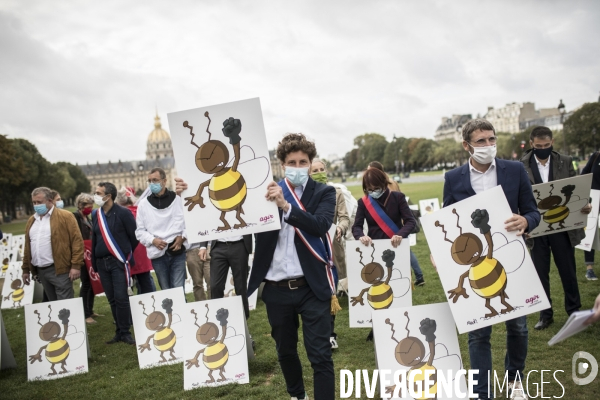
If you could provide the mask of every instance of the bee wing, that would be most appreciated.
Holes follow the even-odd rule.
[[[246,337],[242,334],[237,334],[235,328],[231,327],[226,328],[229,334],[231,330],[231,334],[226,337],[224,342],[227,346],[230,356],[236,355],[244,350],[246,343]]]
[[[245,145],[240,147],[240,162],[238,166],[238,172],[245,178],[247,189],[253,189],[259,187],[268,179],[269,175],[270,167],[268,159],[264,156],[256,157],[254,150],[249,146]],[[233,165],[234,157],[229,161],[228,166]]]
[[[85,342],[85,335],[83,331],[77,331],[75,326],[74,325],[70,325],[69,327],[69,331],[73,330],[75,332],[67,334],[66,338],[65,338],[69,344],[70,349],[72,350],[76,350],[80,348]]]
[[[525,259],[525,246],[522,239],[516,239],[498,247],[494,246],[493,258],[499,261],[504,268],[507,274],[515,272],[522,266]],[[503,236],[505,236],[500,233],[496,233]]]
[[[569,208],[570,212],[580,211],[584,206],[586,206],[589,200],[587,198],[583,198],[575,201],[571,201],[565,205]]]
[[[398,298],[402,297],[408,293],[410,289],[410,278],[403,278],[401,272],[397,269],[392,269],[392,277],[389,283],[392,288],[394,294],[394,298]]]

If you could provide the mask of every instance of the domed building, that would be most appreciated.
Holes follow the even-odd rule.
[[[171,139],[169,133],[162,128],[160,119],[157,114],[154,119],[154,129],[149,133],[147,141],[146,160],[136,161],[119,161],[92,165],[89,164],[80,166],[83,171],[90,182],[93,191],[100,182],[111,182],[119,189],[123,186],[134,187],[139,195],[147,186],[147,176],[150,170],[156,167],[159,167],[165,170],[167,177],[167,187],[174,190],[175,184],[174,179],[177,175],[176,172]]]

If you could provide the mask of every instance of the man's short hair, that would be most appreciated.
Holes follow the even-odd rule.
[[[46,200],[49,201],[53,201],[55,196],[52,195],[52,190],[46,187],[40,187],[36,188],[32,191],[31,196],[34,197],[42,193],[44,194]]]
[[[314,143],[310,141],[301,133],[288,133],[279,143],[276,152],[277,157],[283,165],[288,154],[294,152],[301,151],[307,154],[310,162],[315,158],[317,153],[316,148]]]
[[[471,138],[472,133],[478,130],[487,131],[493,131],[495,136],[495,130],[492,124],[488,121],[484,119],[479,118],[470,120],[463,126],[462,131],[462,137],[464,141],[469,142]]]
[[[56,198],[57,195],[59,195],[59,192],[55,190],[51,190],[51,194],[52,198],[53,201],[55,197]]]
[[[154,167],[149,173],[149,175],[154,173],[158,171],[161,178],[162,179],[166,179],[166,175],[165,170],[159,167]]]
[[[532,130],[530,134],[530,140],[533,142],[534,138],[538,138],[542,139],[547,138],[552,139],[553,135],[551,130],[547,127],[545,126],[537,126],[532,129]]]
[[[105,195],[110,193],[112,201],[115,201],[117,194],[117,190],[115,185],[109,182],[100,182],[99,184],[98,182],[98,187],[104,187],[105,191]]]

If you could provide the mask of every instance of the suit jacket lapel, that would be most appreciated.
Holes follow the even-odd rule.
[[[303,192],[301,199],[302,204],[306,207],[308,204],[314,193],[315,185],[316,187],[316,182],[310,178],[309,178]]]
[[[498,185],[502,186],[505,182],[506,178],[506,174],[505,165],[501,160],[496,159],[497,179],[497,181]]]
[[[473,189],[471,184],[470,177],[470,161],[469,161],[464,165],[462,173],[462,182],[469,196],[473,196],[476,194]]]

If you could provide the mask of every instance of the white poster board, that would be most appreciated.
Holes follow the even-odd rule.
[[[515,233],[506,231],[504,222],[513,215],[501,186],[497,186],[493,188],[421,218],[421,222],[431,252],[435,261],[442,285],[446,293],[459,332],[463,333],[502,322],[546,309],[550,306],[528,251],[522,238]]]
[[[81,298],[68,299],[30,305],[25,305],[25,317],[27,348],[27,368],[28,380],[46,380],[60,378],[76,374],[88,372],[88,353],[87,334],[83,306],[83,302]]]
[[[585,228],[585,236],[581,243],[575,247],[585,251],[596,250],[600,250],[600,240],[598,232],[599,228],[598,229],[599,224],[598,217],[600,210],[600,190],[596,190],[592,189],[590,192],[590,198],[592,209],[590,213],[587,217],[587,222]]]
[[[183,288],[179,287],[129,297],[134,328],[138,358],[140,369],[150,368],[164,365],[180,363],[183,361],[183,350],[181,342],[185,332],[182,322],[186,308]]]
[[[29,285],[24,285],[22,278],[22,268],[9,268],[6,273],[2,290],[2,298],[1,309],[10,309],[19,308],[33,303],[34,293],[34,288],[37,283],[32,279]]]
[[[224,296],[229,297],[236,296],[236,295],[231,267],[228,272],[226,283],[224,291]],[[256,309],[256,305],[258,296],[258,292],[259,291],[255,290],[252,295],[248,297],[249,309],[251,311]],[[250,268],[249,266],[248,279],[248,283],[250,276]]]
[[[580,211],[589,201],[591,187],[592,173],[535,185],[532,186],[538,209],[542,217],[541,221],[537,228],[530,233],[530,237],[537,237],[570,230],[582,228],[586,226],[588,216]]]
[[[0,370],[5,369],[12,368],[16,368],[16,362],[9,342],[7,337],[2,315],[0,311]]]
[[[427,215],[425,214],[430,214],[440,209],[440,203],[438,198],[433,198],[429,199],[419,200],[419,207],[421,215],[422,216]]]
[[[394,309],[380,310],[373,312],[373,329],[377,363],[377,369],[382,370],[388,370],[392,372],[385,383],[380,379],[380,387],[385,387],[390,398],[401,398],[390,396],[396,389],[392,376],[394,372],[400,370],[406,371],[406,377],[413,370],[422,371],[415,374],[414,383],[423,377],[423,371],[434,370],[439,375],[452,376],[452,389],[459,385],[462,393],[468,393],[464,374],[459,378],[459,382],[454,382],[457,372],[464,368],[455,325],[447,302]],[[455,396],[446,396],[443,390],[439,389],[437,382],[429,387],[430,394],[437,394],[436,399],[453,399]],[[402,398],[414,399],[408,395]],[[407,381],[400,381],[401,385]],[[425,386],[421,380],[421,387]]]
[[[371,328],[371,314],[373,310],[404,307],[412,305],[412,298],[410,256],[410,248],[408,240],[403,240],[397,248],[392,247],[390,238],[389,239],[373,240],[372,246],[365,246],[359,241],[346,241],[346,256],[348,283],[349,309],[349,320],[351,328]]]
[[[252,356],[241,297],[236,296],[191,303],[186,304],[186,316],[184,320],[184,329],[186,333],[184,337],[184,389],[189,390],[209,386],[218,386],[232,383],[245,384],[249,382],[248,358]]]
[[[8,250],[12,249],[12,234],[10,233],[3,233],[3,237],[0,241],[0,248],[6,249]]]
[[[25,240],[25,235],[23,234],[21,235],[14,235],[12,238],[12,248],[17,250],[18,252],[21,256],[23,255]]]
[[[273,180],[259,98],[245,100],[172,113],[168,114],[169,125],[178,174],[189,186],[182,194],[188,239],[192,243],[280,229],[277,205],[265,199],[268,184]]]

